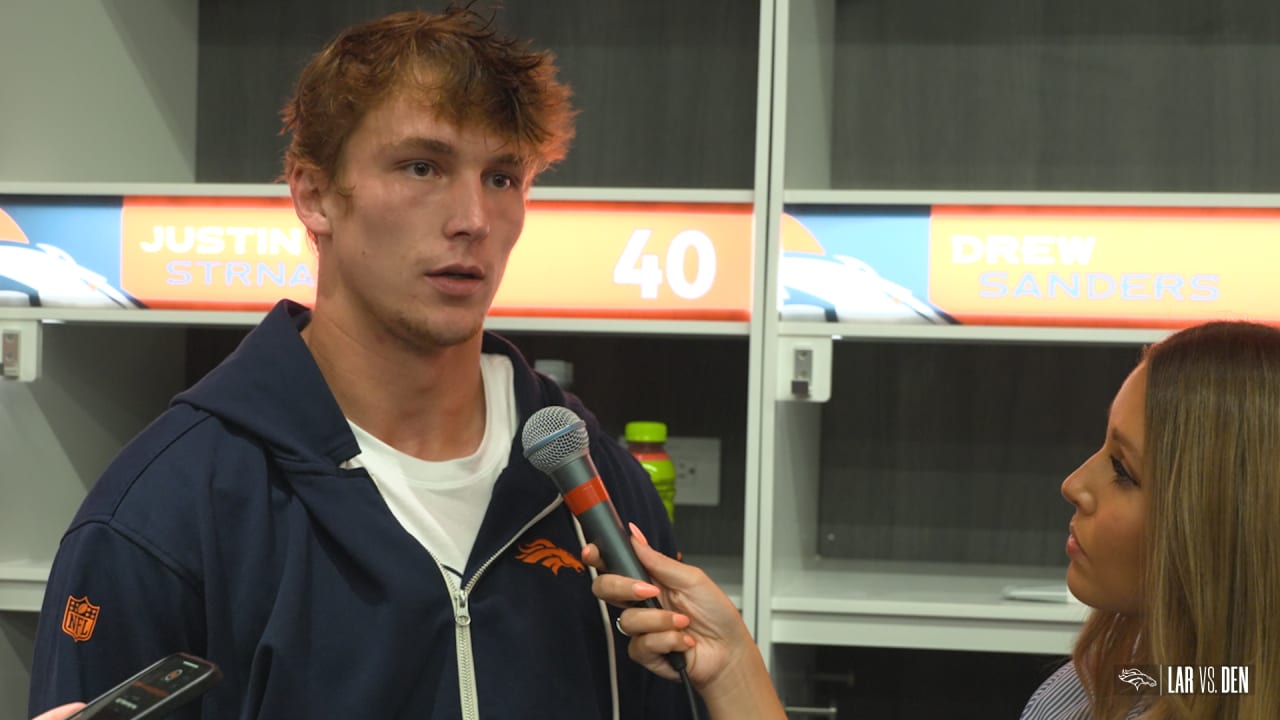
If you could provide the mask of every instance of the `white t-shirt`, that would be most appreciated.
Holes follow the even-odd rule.
[[[480,358],[486,405],[485,431],[479,447],[466,457],[440,462],[422,460],[391,447],[348,420],[361,450],[360,454],[345,463],[343,467],[365,467],[392,513],[409,533],[446,569],[461,577],[491,497],[494,484],[507,463],[517,424],[511,360],[503,355],[485,354]]]

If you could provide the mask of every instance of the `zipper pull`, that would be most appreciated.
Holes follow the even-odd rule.
[[[458,589],[454,595],[454,611],[456,623],[461,626],[468,626],[471,622],[471,618],[469,614],[468,597],[465,589]]]

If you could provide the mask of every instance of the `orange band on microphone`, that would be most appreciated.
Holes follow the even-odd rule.
[[[581,515],[600,502],[609,500],[608,494],[599,476],[597,476],[564,494],[566,504],[575,516]]]

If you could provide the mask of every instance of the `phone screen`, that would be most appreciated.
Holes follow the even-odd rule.
[[[154,664],[97,699],[70,718],[77,720],[132,720],[159,717],[182,705],[213,685],[221,676],[215,665],[194,657],[180,653],[168,657]]]

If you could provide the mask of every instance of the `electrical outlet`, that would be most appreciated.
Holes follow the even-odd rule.
[[[713,506],[718,505],[720,497],[720,438],[690,437],[668,437],[665,447],[676,468],[676,485],[675,504],[680,505],[692,505]]]

